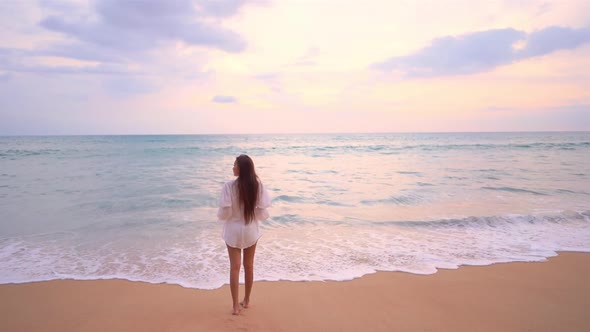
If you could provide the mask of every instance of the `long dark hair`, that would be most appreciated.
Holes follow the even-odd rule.
[[[236,158],[236,163],[239,170],[239,174],[236,181],[238,190],[238,194],[239,204],[243,211],[246,225],[247,224],[251,223],[255,216],[255,208],[258,201],[259,184],[258,177],[256,174],[253,161],[248,155],[241,155]]]

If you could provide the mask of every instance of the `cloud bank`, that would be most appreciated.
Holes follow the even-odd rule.
[[[206,75],[202,70],[202,60],[199,54],[208,50],[218,50],[231,53],[243,52],[246,48],[246,42],[238,33],[222,26],[223,20],[236,14],[243,6],[257,0],[151,0],[131,1],[97,0],[90,5],[81,3],[64,3],[47,0],[40,0],[43,15],[38,22],[36,29],[58,34],[48,43],[40,43],[32,48],[0,47],[0,72],[31,74],[47,76],[66,75],[90,75],[102,81],[107,91],[114,92],[117,96],[150,93],[158,90],[158,86],[164,86],[166,77],[170,80],[189,79]],[[189,50],[183,54],[176,52],[178,46]],[[19,7],[18,3],[13,4],[8,3],[6,8]],[[56,56],[60,61],[46,60]]]
[[[39,23],[43,27],[52,31],[61,33],[75,41],[56,45],[47,50],[48,53],[84,60],[111,61],[120,61],[135,53],[153,49],[166,42],[181,41],[190,45],[210,47],[230,52],[239,52],[244,50],[246,46],[245,42],[238,34],[215,23],[210,23],[207,19],[213,16],[225,16],[234,14],[246,1],[221,1],[215,4],[205,1],[199,6],[190,0],[161,1],[157,0],[127,1],[101,0],[95,4],[95,18],[83,17],[71,20],[66,13],[46,17]]]
[[[0,48],[0,67],[6,71],[51,74],[137,74],[138,68],[142,70],[155,69],[164,49],[173,49],[176,43],[180,42],[188,46],[195,46],[229,52],[243,52],[246,47],[246,42],[238,33],[223,27],[221,20],[238,12],[250,0],[211,0],[207,1],[181,0],[164,1],[160,0],[127,1],[97,0],[91,8],[86,8],[82,5],[70,4],[59,4],[52,1],[41,1],[41,5],[48,11],[54,13],[41,19],[38,26],[47,31],[59,33],[63,38],[33,49]],[[84,66],[53,65],[39,64],[36,59],[48,56],[95,63]]]
[[[458,36],[448,36],[434,39],[430,45],[410,55],[393,57],[382,62],[371,65],[375,69],[386,71],[399,71],[410,77],[428,77],[470,74],[489,70],[499,66],[508,64],[534,57],[545,55],[560,50],[573,49],[590,42],[590,27],[576,29],[564,27],[553,26],[530,33],[513,29],[496,29],[471,33]]]

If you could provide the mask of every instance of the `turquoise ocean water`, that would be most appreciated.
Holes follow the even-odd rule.
[[[437,269],[515,261],[541,261],[559,251],[590,251],[590,132],[548,133],[472,133],[256,135],[0,137],[0,284],[59,279],[98,279],[119,278],[208,289],[227,284],[229,263],[216,216],[217,199],[223,182],[231,179],[234,157],[245,152],[253,157],[260,178],[273,195],[271,219],[261,225],[263,234],[257,250],[255,280],[346,280],[381,270],[426,274],[435,273]]]

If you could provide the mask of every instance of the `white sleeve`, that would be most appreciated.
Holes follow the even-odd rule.
[[[231,182],[227,182],[229,183],[225,183],[220,195],[218,206],[218,210],[217,215],[219,221],[227,221],[231,216],[232,211],[231,204],[232,206],[232,201]]]
[[[272,203],[271,200],[270,194],[268,192],[261,183],[260,185],[258,199],[257,206],[255,207],[260,208],[266,208],[270,207]]]
[[[269,214],[267,210],[267,208],[271,206],[272,203],[270,195],[268,192],[260,182],[260,186],[258,200],[255,211],[256,215],[256,219],[260,221],[263,221],[269,218]]]

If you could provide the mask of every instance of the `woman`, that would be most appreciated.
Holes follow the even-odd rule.
[[[230,261],[230,286],[233,304],[233,314],[237,316],[240,312],[240,304],[247,309],[250,303],[250,296],[253,284],[253,267],[256,245],[260,235],[259,222],[267,219],[269,215],[266,210],[271,204],[270,197],[256,174],[252,159],[246,155],[241,155],[236,158],[233,168],[233,175],[239,178],[225,183],[220,196],[218,214],[218,220],[224,222],[223,237],[227,247]],[[238,303],[239,291],[239,277],[242,251],[243,249],[243,261],[245,277],[245,295],[242,303]]]

